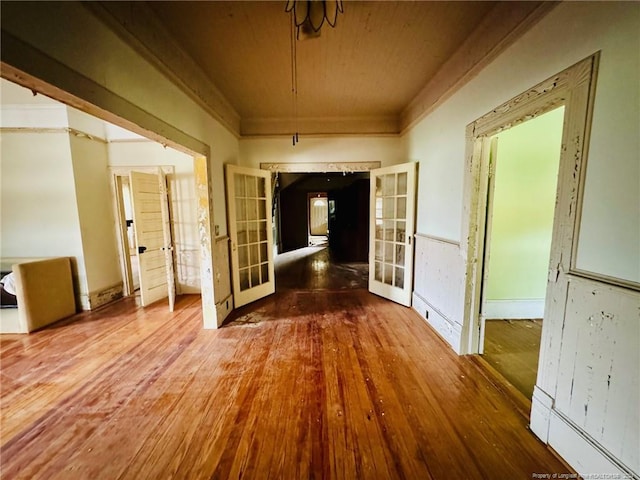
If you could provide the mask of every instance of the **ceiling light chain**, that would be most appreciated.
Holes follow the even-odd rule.
[[[292,138],[293,147],[299,142],[298,129],[298,109],[297,98],[298,94],[297,77],[297,56],[295,27],[295,20],[292,15],[290,38],[291,38],[291,71],[292,93],[292,102],[295,132]]]
[[[292,143],[294,147],[299,142],[298,123],[298,100],[297,65],[297,54],[296,43],[299,38],[302,31],[302,38],[314,38],[320,36],[320,30],[325,21],[332,27],[336,26],[338,13],[343,13],[343,0],[287,0],[285,11],[291,12],[291,72],[292,94],[292,107],[294,118],[294,122],[295,132],[292,137]]]

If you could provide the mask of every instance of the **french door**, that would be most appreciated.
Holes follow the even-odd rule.
[[[231,243],[232,276],[235,306],[239,307],[259,299],[275,292],[275,283],[273,251],[271,174],[267,171],[231,165],[226,165],[227,202],[229,218],[229,232]]]
[[[411,306],[413,271],[413,238],[415,222],[416,163],[407,163],[373,170],[370,173],[370,218],[369,291],[406,306]]]

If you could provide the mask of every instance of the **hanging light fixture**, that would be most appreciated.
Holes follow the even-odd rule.
[[[343,4],[342,0],[288,0],[285,11],[289,12],[293,11],[293,15],[298,37],[302,34],[304,38],[311,38],[320,36],[320,30],[325,21],[332,27],[336,25],[338,14],[343,12]]]

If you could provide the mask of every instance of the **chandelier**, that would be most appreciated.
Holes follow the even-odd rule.
[[[338,14],[343,12],[343,4],[342,0],[288,0],[285,10],[287,12],[293,11],[293,17],[299,38],[301,32],[304,38],[312,38],[320,35],[320,30],[325,21],[332,27],[335,27]]]

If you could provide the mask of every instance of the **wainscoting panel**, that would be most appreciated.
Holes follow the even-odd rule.
[[[625,465],[640,473],[640,441],[639,437],[640,413],[640,379],[638,375],[640,335],[640,293],[582,278],[571,278],[569,282],[569,293],[562,340],[563,344],[555,402],[555,409],[589,437],[593,439]]]
[[[421,234],[415,234],[415,267],[414,300],[413,307],[452,347],[456,352],[460,351],[462,324],[462,316],[464,300],[464,264],[458,243]]]

